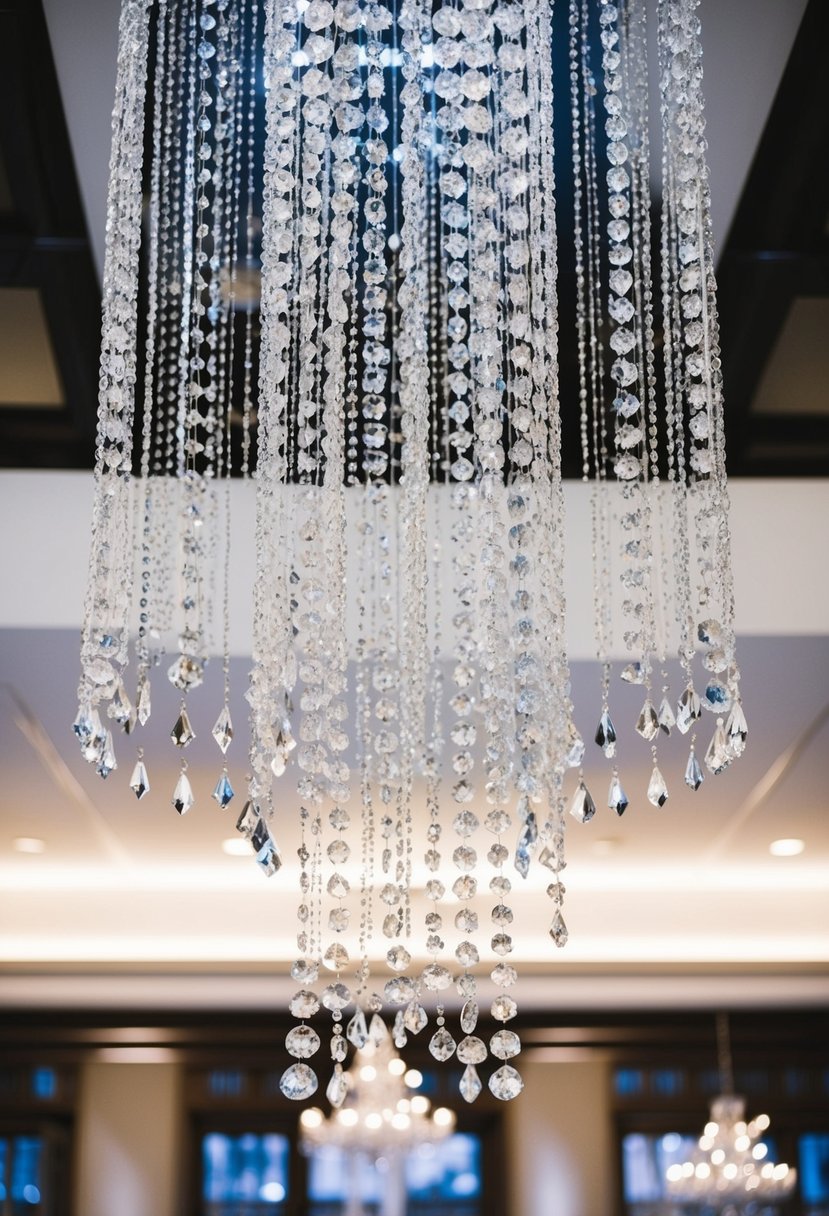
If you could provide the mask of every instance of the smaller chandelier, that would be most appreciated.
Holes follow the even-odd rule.
[[[409,1093],[422,1080],[416,1070],[409,1070],[393,1046],[387,1029],[379,1015],[371,1019],[368,1038],[355,1055],[351,1069],[336,1075],[337,1091],[328,1094],[334,1110],[328,1119],[318,1107],[304,1109],[300,1118],[303,1150],[307,1152],[319,1146],[334,1146],[350,1154],[365,1154],[371,1157],[403,1157],[419,1146],[444,1140],[454,1129],[456,1115],[447,1108],[439,1107],[433,1110],[427,1096]]]
[[[733,1093],[733,1080],[727,1017],[720,1013],[717,1022],[719,1069],[723,1092],[711,1102],[709,1119],[698,1142],[698,1148],[689,1160],[671,1165],[666,1174],[668,1195],[681,1203],[715,1211],[723,1216],[753,1216],[785,1201],[793,1190],[796,1182],[796,1171],[784,1163],[777,1164],[770,1160],[767,1145],[760,1139],[771,1123],[767,1114],[760,1114],[748,1122],[745,1117],[745,1099]]]

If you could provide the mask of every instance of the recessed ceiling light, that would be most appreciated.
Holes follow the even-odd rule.
[[[39,838],[25,837],[19,837],[14,839],[12,843],[15,850],[22,853],[31,854],[39,854],[44,852],[46,847],[45,841]]]
[[[609,837],[611,838],[600,838],[594,841],[592,848],[594,854],[599,855],[608,855],[614,852],[619,846],[620,842],[619,838]]]
[[[805,843],[802,839],[796,838],[782,838],[777,840],[772,841],[769,847],[770,854],[779,857],[789,857],[798,855],[804,851]]]
[[[221,846],[223,851],[227,854],[233,856],[250,856],[251,850],[250,844],[245,838],[239,837],[234,837],[223,840]]]

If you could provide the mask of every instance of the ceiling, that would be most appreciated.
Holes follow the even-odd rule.
[[[210,736],[221,666],[214,663],[195,709],[198,738],[187,755],[198,804],[183,820],[169,804],[176,759],[165,739],[177,711],[173,690],[159,680],[147,745],[152,793],[138,805],[126,786],[129,757],[104,784],[81,762],[71,735],[91,483],[88,473],[25,470],[86,469],[91,462],[94,352],[118,5],[112,0],[45,0],[42,29],[23,0],[0,15],[22,64],[36,45],[44,88],[38,110],[25,101],[28,72],[16,73],[18,126],[33,148],[45,147],[44,114],[72,154],[64,164],[30,153],[32,197],[49,200],[59,184],[78,204],[44,210],[40,230],[1,225],[0,290],[25,291],[35,319],[46,317],[58,379],[4,407],[4,389],[20,371],[0,349],[0,416],[7,472],[0,473],[0,513],[11,525],[0,539],[4,578],[0,591],[0,1001],[9,1005],[268,1006],[286,985],[284,963],[294,957],[295,847],[289,815],[280,841],[287,862],[281,874],[267,881],[247,857],[227,856],[220,845],[233,834],[234,810],[220,812],[208,795],[218,775]],[[621,821],[603,805],[608,773],[598,748],[589,745],[587,779],[601,808],[591,824],[568,826],[567,918],[571,940],[558,952],[546,934],[550,908],[537,873],[515,903],[532,927],[519,957],[521,1003],[562,1008],[803,1004],[829,1003],[829,842],[825,770],[829,733],[829,576],[817,537],[829,509],[829,481],[735,480],[732,491],[740,653],[751,736],[742,761],[692,795],[681,783],[681,741],[669,740],[663,764],[672,797],[660,812],[643,799],[649,751],[636,736],[623,747],[623,773],[632,804]],[[727,288],[725,310],[748,308],[743,270],[760,289],[764,232],[750,232],[745,191],[806,6],[804,0],[703,0],[715,228]],[[740,429],[729,441],[744,472],[814,477],[827,403],[820,249],[788,256],[789,276],[774,330],[749,359],[740,333]],[[590,738],[598,704],[598,672],[591,660],[589,593],[579,557],[589,546],[589,510],[580,485],[566,487],[574,536],[567,578],[577,723]],[[232,639],[236,757],[244,755],[245,619],[251,554],[242,551],[232,587],[239,631]],[[806,847],[798,857],[772,858],[768,844],[779,837],[801,837]],[[616,695],[619,719],[635,714],[638,691],[623,687]],[[56,68],[51,96],[48,87],[47,27]],[[6,128],[0,142],[13,187],[14,172]],[[43,842],[41,853],[19,851],[20,838]],[[240,484],[234,509],[251,509]],[[232,774],[239,789],[244,776],[240,759]],[[49,377],[48,359],[38,359],[38,374]]]

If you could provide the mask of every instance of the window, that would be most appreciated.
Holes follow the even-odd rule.
[[[623,1192],[627,1216],[662,1216],[666,1199],[665,1175],[670,1165],[687,1160],[697,1146],[697,1138],[673,1132],[657,1135],[630,1133],[622,1138],[622,1162]]]
[[[245,1133],[236,1135],[212,1132],[202,1138],[202,1195],[204,1216],[277,1216],[284,1211],[288,1195],[290,1142],[285,1135]]]
[[[829,1216],[829,1133],[822,1134],[806,1134],[799,1138],[799,1155],[800,1187],[803,1204],[804,1216]]]
[[[476,1134],[457,1133],[435,1145],[423,1145],[406,1159],[403,1177],[407,1199],[406,1216],[480,1216],[482,1187],[481,1140]],[[309,1216],[338,1216],[349,1196],[351,1187],[357,1188],[364,1211],[373,1215],[380,1210],[385,1187],[392,1182],[393,1164],[381,1157],[376,1162],[367,1156],[348,1159],[341,1149],[326,1147],[315,1151],[308,1161],[308,1182]]]
[[[9,1212],[14,1216],[45,1216],[48,1210],[43,1177],[43,1141],[39,1136],[13,1135],[0,1137],[0,1198],[3,1213]]]

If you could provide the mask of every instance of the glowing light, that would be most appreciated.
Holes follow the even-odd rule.
[[[41,854],[46,850],[46,845],[43,839],[31,837],[17,837],[12,841],[12,846],[15,851],[26,854]]]
[[[404,1082],[407,1087],[413,1089],[419,1088],[423,1081],[422,1073],[416,1069],[409,1069],[404,1076]]]
[[[773,856],[780,857],[792,857],[801,854],[805,848],[805,843],[802,839],[796,838],[781,838],[771,842],[769,846],[769,851]]]
[[[311,1128],[320,1126],[323,1119],[323,1112],[317,1108],[313,1107],[303,1110],[300,1116],[300,1122],[304,1128]],[[347,1112],[340,1112],[341,1114]]]

